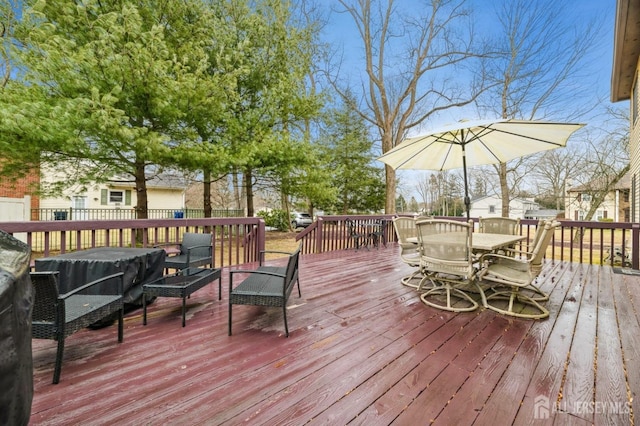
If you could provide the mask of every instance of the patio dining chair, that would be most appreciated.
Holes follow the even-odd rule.
[[[555,229],[561,225],[557,221],[547,221],[543,226],[539,226],[536,232],[535,245],[532,252],[520,252],[521,256],[516,258],[493,253],[484,254],[481,258],[481,262],[484,266],[478,275],[482,285],[488,283],[491,287],[485,292],[481,293],[483,305],[487,308],[503,314],[524,318],[538,319],[549,317],[549,311],[539,303],[548,300],[548,296],[534,283],[540,273],[544,256],[553,236]],[[503,300],[507,302],[499,305],[493,301]]]
[[[417,289],[422,279],[422,274],[420,268],[420,257],[419,244],[417,242],[408,242],[409,238],[417,238],[416,220],[412,217],[394,217],[393,224],[397,239],[401,250],[400,255],[402,262],[416,269],[409,275],[402,278],[401,283],[406,286],[412,287]]]
[[[479,232],[488,233],[500,234],[517,235],[519,230],[520,218],[490,217],[486,218],[480,217],[479,220]]]
[[[373,229],[369,233],[368,231],[367,239],[371,241],[377,250],[381,243],[386,247],[386,234],[387,220],[382,218],[383,219],[376,219],[371,225]]]
[[[367,240],[368,236],[358,225],[353,219],[347,218],[345,221],[348,229],[348,234],[349,238],[353,241],[355,249],[356,250],[363,246],[368,249]]]
[[[489,217],[487,218],[479,217],[479,232],[484,233],[499,234],[514,235],[518,235],[520,228],[520,218],[494,217]],[[498,253],[508,255],[516,248],[513,245],[505,249],[501,249]]]
[[[421,294],[420,298],[422,302],[435,308],[456,312],[474,311],[479,305],[469,293],[472,288],[475,293],[479,292],[473,289],[476,271],[474,264],[475,260],[472,253],[472,240],[473,222],[466,223],[457,221],[435,219],[433,220],[423,220],[416,222],[421,253],[420,264],[423,278],[417,290],[423,290],[426,283],[431,282],[432,287]]]

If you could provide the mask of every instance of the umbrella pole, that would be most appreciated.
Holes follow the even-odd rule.
[[[471,219],[470,218],[470,199],[468,191],[468,180],[467,175],[466,156],[465,145],[466,144],[462,143],[462,158],[463,166],[464,186],[465,192],[464,201],[466,212],[467,220]]]

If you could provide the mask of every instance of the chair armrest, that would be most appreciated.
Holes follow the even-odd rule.
[[[210,244],[207,244],[203,245],[191,246],[186,249],[187,251],[188,252],[194,249],[205,248],[212,248],[212,245]]]
[[[262,265],[265,260],[264,255],[268,253],[271,254],[282,254],[291,256],[295,253],[290,252],[274,250],[261,250],[259,254],[259,263],[262,267]]]
[[[118,285],[118,291],[117,295],[121,296],[124,294],[123,287],[123,279],[124,273],[120,272],[115,274],[114,274],[97,279],[81,286],[67,293],[63,294],[58,297],[61,299],[66,299],[83,291],[87,289],[97,285],[115,278],[120,277]]]
[[[162,243],[154,245],[152,248],[161,248],[169,246],[180,246],[180,243],[175,242],[173,243]]]

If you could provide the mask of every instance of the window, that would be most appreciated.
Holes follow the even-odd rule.
[[[495,205],[489,205],[489,213],[495,213]]]
[[[72,204],[74,209],[82,209],[86,208],[86,203],[87,197],[85,196],[73,196],[73,204]]]
[[[109,191],[109,203],[122,203],[124,200],[124,192],[122,191]]]

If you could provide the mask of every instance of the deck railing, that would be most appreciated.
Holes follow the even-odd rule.
[[[58,221],[6,222],[0,223],[0,229],[14,235],[31,246],[34,258],[87,248],[105,246],[150,247],[154,245],[179,242],[183,232],[211,232],[214,236],[214,258],[218,267],[235,265],[256,261],[260,250],[265,249],[265,224],[261,218],[236,217],[232,218],[185,219],[157,219],[80,221],[62,220]],[[617,266],[630,266],[634,269],[639,269],[640,237],[640,223],[589,222],[561,220],[561,226],[555,233],[547,253],[551,257],[562,261]],[[354,242],[350,235],[346,220],[351,218],[357,224],[369,223],[377,219],[386,219],[382,240],[387,243],[396,240],[391,219],[397,215],[341,215],[337,216],[321,216],[295,237],[301,243],[303,254],[349,249],[354,247]],[[527,237],[520,245],[520,249],[528,249],[536,230],[537,220],[521,220],[520,234]],[[466,220],[458,217],[449,219]]]
[[[256,261],[260,251],[265,249],[265,224],[261,218],[238,218],[176,219],[103,220],[99,221],[80,220],[16,222],[0,222],[0,229],[27,243],[32,248],[32,259],[83,249],[97,247],[152,247],[158,244],[180,243],[183,232],[207,232],[213,234],[213,255],[216,267],[231,266]]]
[[[598,264],[609,264],[613,266],[629,266],[639,270],[639,258],[640,224],[632,223],[597,222],[561,220],[561,227],[555,232],[547,254],[555,259],[570,262]],[[321,216],[311,225],[298,234],[296,239],[302,242],[303,253],[317,253],[354,247],[346,221],[351,219],[358,223],[363,223],[378,219],[387,219],[384,235],[386,242],[395,240],[395,234],[391,219],[397,215],[340,215],[338,216]],[[520,234],[527,237],[520,245],[520,249],[527,250],[532,241],[538,224],[538,220],[523,219],[520,225]],[[459,217],[445,219],[467,220]],[[473,222],[479,222],[476,217]]]

